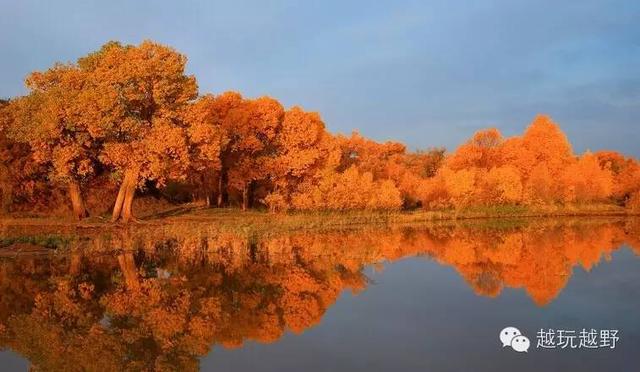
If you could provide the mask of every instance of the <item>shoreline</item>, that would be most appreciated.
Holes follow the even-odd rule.
[[[137,221],[126,224],[110,222],[109,216],[94,216],[82,221],[77,221],[70,218],[30,216],[0,216],[0,227],[53,227],[87,229],[105,228],[103,229],[143,226],[168,225],[190,223],[203,224],[212,223],[222,231],[247,230],[289,230],[294,231],[307,229],[372,225],[405,225],[472,220],[544,219],[549,218],[607,218],[611,217],[628,218],[640,217],[640,212],[634,212],[619,206],[608,204],[596,205],[523,207],[515,206],[473,207],[458,211],[452,210],[428,211],[419,210],[413,211],[324,211],[312,212],[300,211],[276,214],[254,210],[248,211],[232,208],[211,208],[205,209],[196,206],[189,209],[182,206],[160,213],[143,216]]]
[[[368,231],[372,233],[381,231],[449,229],[470,229],[480,233],[488,231],[503,232],[520,230],[539,231],[564,226],[579,226],[586,229],[606,223],[640,226],[640,214],[614,208],[607,208],[536,210],[522,209],[518,212],[487,208],[458,214],[454,211],[374,212],[337,212],[274,214],[257,211],[244,212],[234,209],[199,209],[177,216],[141,220],[134,223],[120,224],[103,221],[89,221],[77,222],[70,219],[0,218],[0,258],[20,255],[49,254],[53,252],[64,253],[79,249],[93,251],[96,247],[82,248],[92,241],[119,242],[124,245],[119,249],[130,250],[134,241],[145,241],[156,238],[175,239],[187,241],[204,237],[217,236],[222,239],[242,239],[246,242],[306,234],[346,234],[356,231]],[[94,251],[99,253],[116,252],[100,248]]]

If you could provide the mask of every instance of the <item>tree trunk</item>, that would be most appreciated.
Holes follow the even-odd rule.
[[[88,215],[78,182],[74,180],[70,181],[68,186],[68,190],[71,200],[74,216],[79,220],[88,216]]]
[[[242,199],[242,210],[245,211],[249,209],[251,205],[250,200],[252,184],[252,182],[246,182],[243,188]]]
[[[201,186],[198,191],[198,200],[196,201],[200,202],[200,201],[204,202],[206,207],[210,207],[210,198],[212,186],[210,181],[208,177],[203,173],[200,176],[200,184]]]
[[[248,189],[246,182],[243,187],[242,194],[242,211],[246,211],[247,207]]]
[[[132,205],[135,193],[136,185],[135,181],[129,185],[124,200],[121,218],[124,223],[128,222],[133,218],[132,211]]]
[[[138,172],[134,170],[127,170],[119,190],[112,214],[112,222],[116,222],[120,219],[124,222],[128,222],[132,217],[132,204],[134,197],[137,184]]]
[[[218,182],[218,195],[217,204],[218,208],[222,208],[225,204],[227,198],[226,195],[226,173],[222,168],[220,171]]]
[[[116,222],[119,218],[121,213],[125,194],[126,194],[127,184],[128,181],[126,175],[122,182],[115,202],[112,214],[112,222]]]

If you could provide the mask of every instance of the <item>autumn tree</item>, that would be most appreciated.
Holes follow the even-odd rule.
[[[45,164],[35,161],[33,152],[28,144],[11,138],[8,129],[0,124],[0,213],[6,213],[15,207],[27,207],[31,210],[43,207],[46,202],[46,198],[51,196],[51,187],[48,182],[49,167]],[[3,105],[6,109],[0,108],[0,123],[11,124],[8,101],[4,101]]]
[[[548,116],[538,115],[522,135],[504,139],[498,130],[493,128],[476,132],[472,138],[447,157],[445,163],[433,180],[425,181],[420,192],[424,206],[454,207],[458,208],[473,204],[482,204],[486,205],[522,203],[526,204],[602,200],[610,194],[610,176],[598,166],[594,157],[588,154],[580,158],[574,156],[569,142],[558,126]]]
[[[374,210],[398,210],[402,205],[402,197],[392,180],[375,180],[372,173],[359,170],[355,165],[342,172],[329,169],[325,171],[316,184],[306,185],[292,196],[292,206],[297,209],[306,210],[355,210],[359,209]]]
[[[442,147],[435,147],[437,148],[421,149],[414,152],[407,152],[401,159],[401,165],[405,170],[422,178],[430,178],[434,176],[444,163],[446,150]]]
[[[358,132],[354,132],[350,137],[337,136],[335,140],[341,150],[341,161],[336,170],[341,172],[354,166],[363,172],[372,174],[374,181],[386,180],[395,186],[400,191],[403,207],[412,208],[418,204],[418,190],[426,179],[433,177],[444,162],[444,149],[437,148],[412,152],[407,150],[406,146],[400,143],[391,141],[383,142],[377,142],[361,136]]]
[[[45,197],[50,196],[50,187],[47,183],[47,174],[50,172],[46,165],[36,162],[33,157],[33,153],[28,144],[23,143],[10,139],[2,129],[0,129],[0,213],[5,213],[10,211],[14,207],[23,206],[21,207],[40,208],[46,202]]]
[[[222,166],[221,154],[228,144],[229,140],[223,125],[223,121],[229,109],[236,103],[240,103],[241,98],[232,93],[226,93],[217,97],[210,94],[201,97],[185,110],[185,119],[188,124],[187,131],[190,147],[190,157],[191,157],[188,181],[204,193],[204,198],[210,206],[213,190],[218,190],[220,199],[218,203],[222,204],[222,184],[220,175]]]
[[[445,152],[444,148],[433,148],[425,150],[418,150],[414,152],[405,151],[400,153],[392,154],[386,163],[384,175],[386,179],[392,180],[402,195],[403,203],[403,208],[413,208],[418,206],[420,198],[420,189],[425,181],[434,177],[444,162],[445,156]]]
[[[563,188],[563,196],[565,202],[571,202],[578,201],[582,202],[601,201],[605,200],[611,196],[613,185],[613,176],[610,170],[600,166],[598,159],[594,154],[588,152],[579,157],[577,161],[572,163],[565,170],[561,181]]]
[[[182,179],[190,161],[185,126],[181,113],[188,103],[197,97],[197,88],[194,76],[185,75],[186,57],[168,47],[149,41],[145,41],[138,46],[121,44],[116,42],[107,43],[101,49],[78,60],[79,69],[87,76],[80,98],[83,103],[81,119],[89,128],[89,132],[103,144],[99,158],[121,180],[112,215],[113,222],[121,219],[126,222],[132,218],[132,204],[136,188],[144,186],[146,181],[153,181],[162,186],[168,179]]]
[[[40,164],[45,164],[50,168],[49,180],[67,187],[74,214],[78,219],[88,216],[82,192],[82,186],[94,173],[98,153],[101,147],[100,141],[93,134],[83,115],[84,106],[81,97],[85,91],[86,74],[74,65],[57,64],[45,72],[34,72],[27,77],[26,84],[31,93],[26,96],[12,100],[7,108],[8,114],[4,115],[8,135],[15,140],[28,144],[33,154],[33,159]]]
[[[500,132],[495,128],[477,131],[470,140],[458,148],[454,154],[447,160],[447,166],[453,170],[459,170],[474,167],[488,169],[502,165],[502,157],[501,146],[503,142],[503,138]]]
[[[576,161],[570,144],[566,136],[555,122],[545,115],[537,115],[522,137],[516,137],[506,140],[502,150],[505,163],[512,165],[518,169],[521,175],[524,188],[524,202],[559,201],[563,199],[563,191],[559,181],[565,172],[565,168]]]
[[[273,192],[267,196],[267,204],[277,209],[283,209],[289,205],[291,196],[303,182],[311,183],[319,176],[321,171],[330,161],[330,156],[332,141],[319,114],[314,112],[305,112],[301,107],[293,107],[285,112],[281,129],[275,140],[276,154],[267,165],[269,176],[274,186]],[[275,207],[277,203],[280,207]]]
[[[195,164],[203,171],[218,175],[218,206],[222,206],[226,201],[229,188],[242,194],[242,209],[248,209],[251,199],[251,192],[255,183],[268,177],[268,169],[277,153],[276,138],[281,128],[285,110],[277,100],[267,97],[262,97],[255,99],[244,99],[239,93],[227,92],[217,96],[204,96],[191,106],[188,122],[190,123],[189,136],[195,152]]]
[[[523,191],[523,187],[520,174],[516,168],[512,166],[507,165],[505,166],[495,167],[491,168],[488,172],[484,173],[480,183],[482,197],[487,204],[514,204],[522,201]]]
[[[239,93],[230,91],[216,96],[212,95],[206,95],[197,100],[187,111],[187,121],[189,125],[188,133],[192,149],[192,162],[196,173],[203,174],[206,179],[209,174],[213,179],[218,193],[217,206],[221,207],[226,203],[227,195],[229,167],[233,165],[231,161],[232,147],[238,139],[234,133],[237,125],[234,121],[234,111],[241,110],[246,101]],[[201,179],[196,185],[201,186],[206,190],[215,188],[205,179]]]
[[[575,160],[571,145],[566,136],[555,122],[552,121],[550,117],[543,115],[538,115],[526,130],[522,138],[522,144],[526,149],[532,153],[535,163],[545,163],[553,177],[560,175],[566,166]]]
[[[381,143],[363,137],[359,132],[355,131],[349,137],[337,136],[337,140],[342,150],[342,157],[339,169],[341,171],[347,169],[353,165],[355,165],[363,171],[370,172],[376,179],[383,178],[389,178],[388,169],[389,162],[396,156],[406,154],[406,146],[397,142],[389,141]]]
[[[252,189],[255,183],[268,177],[268,168],[273,158],[277,156],[276,138],[281,129],[284,113],[284,109],[278,101],[269,97],[262,97],[252,100],[246,100],[243,104],[229,112],[224,124],[229,141],[227,146],[222,154],[222,166],[228,177],[228,186],[242,194],[242,210],[249,209],[252,198]]]
[[[611,192],[614,200],[620,204],[624,204],[628,202],[633,194],[638,194],[640,191],[640,161],[631,157],[626,157],[619,153],[612,151],[600,151],[595,154],[601,169],[607,169],[611,172],[613,179],[613,184]]]

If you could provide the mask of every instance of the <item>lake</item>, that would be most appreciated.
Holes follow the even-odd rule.
[[[452,371],[637,370],[640,356],[640,221],[636,219],[556,219],[490,220],[448,222],[402,227],[378,227],[325,231],[296,231],[284,234],[243,234],[220,231],[206,223],[137,225],[110,229],[44,226],[0,226],[0,370],[91,371],[147,370],[262,371]],[[500,331],[509,326],[517,328],[518,339],[509,336],[504,347]],[[531,343],[527,351],[516,345],[525,337]]]

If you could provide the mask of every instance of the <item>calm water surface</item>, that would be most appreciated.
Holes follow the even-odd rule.
[[[503,221],[421,227],[328,232],[303,232],[265,236],[220,233],[210,226],[142,226],[112,231],[70,230],[66,231],[4,226],[0,233],[0,370],[84,371],[159,370],[256,371],[595,371],[608,370],[631,371],[640,369],[640,220]],[[616,347],[538,349],[537,332],[541,330],[618,330]],[[519,353],[499,342],[499,332],[506,326],[516,326],[532,343],[527,353]]]

